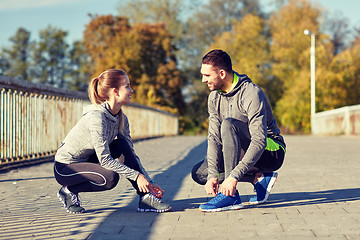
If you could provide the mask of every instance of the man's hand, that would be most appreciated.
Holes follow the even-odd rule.
[[[220,188],[222,194],[228,196],[232,196],[234,195],[236,190],[236,186],[238,182],[239,181],[231,176],[229,176],[229,177],[225,179],[221,186],[221,190]]]
[[[218,192],[219,187],[219,183],[217,178],[213,178],[209,179],[205,185],[205,189],[207,193],[207,194],[211,194],[215,197]]]

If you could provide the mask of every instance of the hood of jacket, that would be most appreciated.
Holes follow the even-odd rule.
[[[234,72],[238,77],[239,80],[238,81],[234,87],[227,93],[226,93],[219,91],[217,92],[220,94],[224,96],[230,97],[237,93],[237,92],[245,82],[252,82],[252,81],[248,76],[244,74],[240,74],[234,71]]]

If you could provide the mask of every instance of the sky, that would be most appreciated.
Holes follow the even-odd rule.
[[[0,0],[0,49],[11,45],[9,38],[15,35],[18,28],[22,27],[31,33],[31,39],[34,40],[39,35],[39,31],[44,29],[50,26],[55,27],[68,32],[67,40],[71,43],[76,40],[81,40],[85,26],[90,20],[88,13],[101,15],[108,14],[118,15],[118,3],[122,0]],[[360,28],[360,16],[358,12],[360,8],[360,0],[308,0],[313,4],[319,4],[328,11],[332,13],[339,12],[343,16],[349,19],[350,26],[353,27],[355,26]],[[266,8],[272,0],[259,0]]]

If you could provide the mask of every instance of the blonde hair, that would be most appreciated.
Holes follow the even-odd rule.
[[[116,69],[110,69],[103,72],[97,77],[91,79],[88,88],[88,94],[89,98],[92,103],[97,105],[102,103],[109,99],[109,93],[112,88],[118,88],[120,87],[123,80],[127,75],[125,71]],[[121,109],[119,113],[120,119],[119,129],[122,133],[124,124],[122,109]]]

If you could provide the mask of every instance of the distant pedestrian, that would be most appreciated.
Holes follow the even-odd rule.
[[[203,57],[201,66],[202,82],[208,85],[211,92],[208,99],[209,125],[207,158],[195,165],[192,171],[192,177],[198,183],[204,185],[207,193],[216,196],[207,203],[200,205],[200,211],[209,212],[239,209],[243,207],[236,185],[239,181],[252,183],[256,191],[256,196],[250,200],[250,204],[258,204],[263,203],[268,199],[271,189],[274,184],[278,174],[274,172],[282,166],[284,158],[286,145],[275,120],[269,103],[265,94],[258,86],[254,84],[248,76],[239,74],[233,70],[230,56],[222,50],[212,50]]]
[[[93,104],[84,109],[83,116],[68,134],[59,147],[55,156],[54,173],[57,182],[62,186],[58,193],[58,197],[64,204],[67,211],[71,213],[83,213],[85,209],[81,206],[78,193],[83,192],[90,192],[110,190],[116,186],[119,180],[119,175],[128,179],[136,190],[140,198],[139,200],[138,211],[146,212],[148,211],[159,212],[163,212],[171,210],[171,206],[162,202],[161,200],[164,190],[152,180],[143,167],[138,156],[134,153],[133,144],[130,135],[128,119],[121,109],[123,105],[129,103],[133,92],[127,75],[123,70],[111,69],[102,73],[97,77],[91,80],[89,86],[89,98]]]

